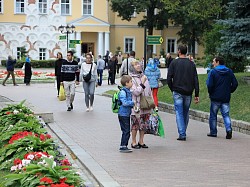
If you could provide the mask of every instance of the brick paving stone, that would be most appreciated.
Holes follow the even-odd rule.
[[[162,118],[166,134],[166,138],[162,138],[149,135],[145,135],[145,142],[149,147],[149,149],[134,150],[131,154],[123,154],[118,151],[121,134],[117,116],[111,112],[111,99],[100,95],[105,89],[116,88],[107,85],[97,88],[96,92],[93,112],[85,112],[84,96],[81,86],[77,87],[77,91],[74,106],[74,110],[70,112],[66,112],[67,108],[65,102],[58,101],[56,97],[56,91],[52,84],[35,84],[28,87],[21,85],[18,87],[1,87],[1,91],[0,95],[7,97],[15,101],[20,101],[24,99],[43,110],[48,110],[53,112],[55,121],[58,125],[61,132],[63,132],[90,155],[110,176],[122,186],[127,187],[163,187],[167,186],[186,187],[215,187],[219,186],[232,187],[248,187],[250,183],[250,151],[249,147],[250,141],[250,136],[233,131],[233,139],[229,140],[224,139],[226,134],[224,128],[218,128],[218,138],[211,138],[206,136],[208,129],[208,124],[197,121],[191,120],[187,131],[187,142],[180,142],[175,139],[178,137],[176,126],[175,115],[167,113],[159,112]],[[111,183],[106,182],[106,186],[110,187]]]

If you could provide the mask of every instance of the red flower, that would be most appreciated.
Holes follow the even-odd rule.
[[[23,171],[26,171],[26,168],[23,168]]]
[[[45,141],[46,138],[45,138],[44,134],[41,134],[40,136],[40,140],[43,141]]]
[[[64,168],[61,170],[69,170],[69,168]]]
[[[52,184],[53,182],[53,180],[47,177],[44,177],[40,179],[40,182],[49,183],[47,184]]]
[[[71,186],[67,185],[69,184],[63,183],[59,183],[61,184],[51,184],[51,187],[75,187],[73,185]]]
[[[22,160],[18,158],[14,160],[14,165],[17,165],[22,164]]]
[[[47,134],[46,133],[46,138],[49,139],[51,138],[51,135]]]
[[[32,132],[24,131],[23,132],[19,132],[13,135],[9,141],[9,144],[11,144],[15,141],[23,138],[27,136],[32,136]]]
[[[63,159],[65,160],[61,160],[61,164],[64,166],[70,166],[71,165],[69,161],[67,160],[69,159]]]
[[[68,178],[63,178],[59,180],[60,183],[64,183],[67,179]]]
[[[36,186],[39,187],[47,187],[44,185],[39,185],[41,186]]]
[[[7,111],[6,114],[7,115],[11,114],[11,112],[9,111]]]

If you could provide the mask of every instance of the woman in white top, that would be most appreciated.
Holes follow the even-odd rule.
[[[98,84],[97,83],[97,67],[95,63],[93,63],[92,55],[90,54],[86,54],[86,63],[84,63],[81,65],[80,76],[80,81],[84,82],[83,83],[83,87],[85,95],[85,103],[87,108],[86,111],[88,112],[93,110],[94,95],[95,89],[95,88]],[[89,81],[85,81],[83,78],[83,76],[86,76],[90,71],[91,69],[91,78]]]

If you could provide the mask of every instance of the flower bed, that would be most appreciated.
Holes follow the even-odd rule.
[[[0,111],[0,170],[6,172],[0,179],[0,186],[23,187],[79,187],[84,186],[83,181],[67,159],[58,151],[58,147],[54,142],[51,136],[46,131],[44,127],[33,113],[27,107],[23,106],[23,102],[17,105],[10,105]]]
[[[55,78],[55,73],[49,72],[33,71],[32,74],[32,79],[44,79]],[[14,73],[15,71],[15,75],[16,79],[23,79],[24,75],[24,71],[22,70],[15,70]],[[6,76],[8,72],[5,70],[0,70],[0,79],[4,79]]]

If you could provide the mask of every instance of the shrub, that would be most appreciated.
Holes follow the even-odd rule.
[[[35,68],[53,68],[54,66],[55,60],[51,59],[49,60],[32,60],[31,63],[32,67]],[[15,66],[15,68],[22,68],[24,63],[25,63],[25,62],[18,60],[17,61],[17,62]],[[7,60],[3,60],[1,61],[2,65],[6,67],[6,64]]]

